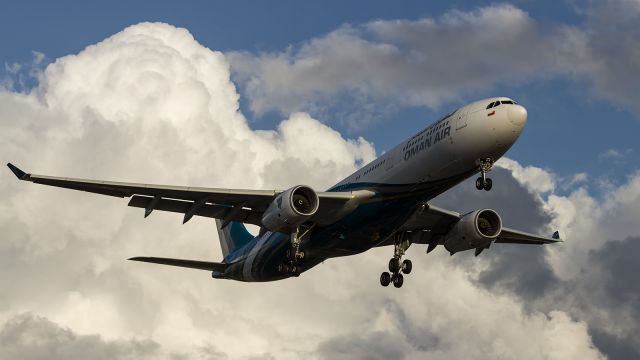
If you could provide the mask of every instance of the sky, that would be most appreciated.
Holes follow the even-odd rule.
[[[529,120],[522,136],[492,173],[495,185],[490,193],[476,191],[471,180],[433,200],[437,205],[461,212],[488,207],[498,210],[507,226],[543,234],[558,229],[567,241],[555,247],[494,246],[477,258],[464,252],[451,257],[441,248],[428,255],[417,245],[408,250],[415,267],[401,290],[380,288],[377,278],[391,254],[389,248],[375,249],[357,256],[330,260],[295,279],[261,285],[212,280],[205,273],[131,263],[124,260],[139,255],[218,260],[222,258],[213,221],[196,218],[184,226],[176,215],[155,213],[147,219],[120,200],[21,183],[7,170],[0,177],[0,359],[78,358],[118,359],[332,358],[423,358],[628,359],[640,357],[637,260],[640,249],[640,180],[637,141],[640,125],[640,4],[637,0],[532,2],[523,0],[509,3],[386,1],[349,2],[239,1],[235,2],[127,3],[24,2],[3,4],[0,18],[0,155],[33,173],[97,179],[234,188],[285,188],[302,182],[323,190],[444,114],[471,101],[494,96],[510,96],[528,108]]]

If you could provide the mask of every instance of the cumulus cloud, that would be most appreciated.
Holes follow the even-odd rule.
[[[611,358],[634,358],[640,355],[640,344],[635,335],[640,329],[637,301],[640,297],[640,291],[635,284],[635,275],[640,269],[634,257],[640,244],[637,225],[640,188],[640,175],[632,173],[627,182],[618,187],[607,189],[597,196],[592,194],[577,181],[564,195],[548,191],[529,181],[531,177],[517,162],[507,161],[510,165],[492,173],[497,188],[506,193],[495,198],[500,204],[483,201],[489,205],[495,205],[508,226],[512,222],[525,221],[518,227],[542,234],[558,229],[566,241],[562,244],[535,249],[521,247],[495,246],[490,249],[495,255],[487,258],[488,262],[478,274],[478,283],[495,292],[507,291],[520,297],[528,309],[547,312],[561,310],[586,323],[597,347]],[[451,207],[463,197],[471,208],[480,206],[478,195],[474,195],[470,185],[456,188],[438,199],[441,205]],[[543,169],[536,169],[536,173],[557,182],[561,179]],[[516,215],[512,211],[514,205],[522,211]]]
[[[6,89],[0,92],[0,145],[4,158],[35,172],[91,178],[219,187],[258,188],[281,188],[304,182],[322,190],[376,155],[372,145],[364,139],[348,139],[304,113],[297,113],[282,121],[275,131],[253,131],[238,109],[238,95],[229,77],[228,64],[223,54],[208,49],[196,42],[188,31],[163,24],[143,23],[129,28],[77,54],[58,59],[43,71],[38,87],[28,93]],[[0,214],[2,269],[1,320],[9,320],[15,311],[32,311],[80,334],[99,333],[107,339],[129,335],[154,339],[170,352],[187,345],[208,347],[225,344],[225,350],[234,356],[257,353],[270,344],[259,335],[231,336],[252,329],[246,321],[235,325],[233,319],[251,319],[254,313],[243,315],[231,298],[256,296],[253,291],[240,295],[242,286],[212,288],[207,273],[168,272],[123,261],[130,256],[147,254],[216,260],[220,258],[213,222],[194,220],[185,228],[174,215],[156,214],[143,224],[141,213],[126,207],[126,202],[78,193],[35,187],[16,181],[8,171],[0,185],[3,198]],[[200,319],[226,314],[227,319],[202,323]],[[185,295],[173,298],[167,294],[178,291]],[[182,284],[181,276],[196,280]],[[15,273],[26,281],[14,281]]]
[[[640,180],[635,180],[611,193],[602,212],[587,191],[579,188],[568,197],[554,194],[554,175],[513,162],[492,172],[497,184],[491,193],[479,192],[468,182],[437,201],[455,210],[496,207],[509,225],[537,232],[559,226],[572,238],[588,234],[587,250],[571,244],[556,248],[494,246],[477,259],[467,252],[451,257],[439,250],[425,258],[424,249],[414,245],[408,252],[415,269],[401,290],[380,288],[377,277],[392,254],[389,248],[375,249],[359,256],[330,260],[298,278],[279,282],[250,284],[212,280],[207,273],[126,262],[126,258],[140,254],[213,260],[221,258],[212,221],[196,218],[184,226],[176,215],[157,213],[146,219],[122,200],[22,183],[6,170],[0,186],[0,231],[4,235],[0,247],[0,354],[35,354],[53,349],[69,349],[66,358],[83,357],[223,358],[228,357],[318,358],[388,356],[451,358],[602,358],[592,328],[625,341],[636,325],[630,319],[625,327],[607,327],[609,315],[597,319],[570,307],[568,300],[553,308],[554,286],[577,280],[575,272],[606,247],[599,245],[597,235],[611,229],[607,222],[614,218],[620,230],[610,234],[612,241],[632,232]],[[140,23],[76,54],[58,59],[41,74],[39,86],[29,93],[0,90],[0,152],[26,169],[45,174],[116,180],[223,187],[270,188],[305,183],[322,189],[376,156],[372,144],[363,139],[348,139],[305,113],[292,113],[272,131],[253,131],[238,108],[238,96],[225,55],[203,47],[185,30],[163,24]],[[531,303],[522,299],[534,285],[546,296]],[[581,211],[589,211],[593,224],[581,218]],[[633,294],[621,294],[620,301],[626,305]],[[549,181],[542,188],[534,178]],[[542,275],[527,276],[536,267]],[[95,352],[83,353],[89,343]],[[614,261],[615,255],[601,257]]]
[[[439,17],[427,17],[415,20],[381,20],[355,25],[345,25],[327,34],[277,52],[256,54],[240,52],[230,54],[231,64],[249,99],[251,110],[258,114],[273,111],[286,112],[304,110],[320,114],[327,108],[351,112],[347,125],[360,125],[373,115],[379,114],[391,108],[414,106],[437,108],[441,104],[480,94],[500,84],[515,85],[557,77],[573,78],[590,84],[594,94],[640,113],[638,94],[640,66],[639,60],[640,37],[637,27],[638,7],[635,1],[612,1],[601,4],[594,2],[583,14],[586,20],[582,26],[551,24],[533,18],[523,10],[508,4],[485,6],[469,11],[453,10]]]

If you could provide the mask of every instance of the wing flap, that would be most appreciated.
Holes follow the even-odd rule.
[[[229,206],[213,204],[201,204],[193,213],[193,215],[219,219],[229,219],[229,221],[233,221],[247,223],[259,226],[261,221],[259,214],[249,209],[242,209],[234,214],[232,211],[233,207]],[[187,201],[161,198],[153,206],[153,210],[165,211],[186,214],[195,203],[191,201]],[[127,206],[147,209],[154,201],[153,197],[134,195],[129,202]]]
[[[229,264],[221,263],[209,262],[193,260],[176,259],[172,258],[150,257],[135,257],[128,260],[143,262],[166,265],[189,268],[211,271],[215,271],[220,273],[224,273]]]

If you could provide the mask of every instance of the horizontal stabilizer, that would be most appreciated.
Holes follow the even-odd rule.
[[[213,271],[224,273],[228,265],[229,264],[221,263],[210,262],[191,260],[175,259],[171,258],[149,257],[135,257],[128,260],[160,264],[181,267]]]

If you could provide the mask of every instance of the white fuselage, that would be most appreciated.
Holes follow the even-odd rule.
[[[359,183],[394,185],[415,184],[440,180],[477,168],[479,159],[489,158],[494,161],[501,157],[513,144],[522,132],[527,119],[526,108],[517,104],[501,104],[487,110],[487,105],[499,101],[513,102],[513,100],[503,97],[480,100],[462,107],[442,119],[419,132],[338,183],[336,187]]]

